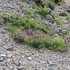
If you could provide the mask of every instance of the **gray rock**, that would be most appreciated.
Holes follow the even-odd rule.
[[[51,66],[55,65],[54,64],[51,60],[48,60],[48,64]]]
[[[7,32],[4,30],[2,30],[1,33],[4,34]]]
[[[70,9],[66,9],[68,10],[66,11],[70,13]]]
[[[2,56],[0,56],[0,62],[2,62],[5,58]]]
[[[54,35],[58,37],[59,37],[59,35],[55,33]]]
[[[12,47],[5,49],[9,51],[14,51],[14,48]]]
[[[4,51],[3,49],[3,54],[0,54],[0,56],[5,57],[6,57],[6,54],[4,54],[5,49]]]
[[[47,8],[47,13],[50,14],[51,14],[52,10],[49,8]]]
[[[47,15],[46,18],[48,20],[51,22],[54,22],[54,18],[50,15]]]
[[[22,66],[18,67],[17,66],[17,70],[23,70],[25,68]]]
[[[31,61],[33,59],[30,57],[28,57],[28,60]]]
[[[41,53],[43,53],[43,51],[41,50],[38,51]]]
[[[8,67],[4,66],[3,65],[2,70],[7,70],[7,68]]]
[[[16,66],[20,66],[20,62],[16,61],[14,61],[14,62]]]
[[[4,30],[8,30],[8,28],[6,27],[4,27]]]
[[[23,13],[25,14],[29,11],[27,9],[23,9],[22,12]]]
[[[5,64],[5,62],[0,62],[0,63],[3,67]]]
[[[3,25],[4,23],[4,21],[1,17],[0,21],[0,25]]]
[[[67,12],[69,12],[70,14],[70,5],[67,10]]]
[[[49,67],[45,70],[55,70],[51,67]]]

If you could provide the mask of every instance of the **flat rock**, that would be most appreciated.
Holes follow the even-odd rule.
[[[0,62],[4,61],[5,58],[2,56],[0,56]]]

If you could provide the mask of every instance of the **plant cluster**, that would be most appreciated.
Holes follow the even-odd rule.
[[[46,16],[47,14],[47,10],[46,6],[42,7],[41,5],[38,9],[38,13],[41,15]]]
[[[25,43],[35,47],[36,48],[46,47],[50,49],[58,50],[62,51],[66,50],[67,46],[63,38],[59,37],[55,37],[51,39],[49,37],[47,34],[48,31],[51,31],[46,25],[39,22],[34,19],[31,18],[31,13],[27,13],[27,15],[22,15],[18,17],[17,16],[16,14],[12,14],[8,13],[8,14],[3,15],[3,18],[5,23],[10,23],[5,25],[8,27],[12,34],[15,40],[17,40],[21,43]],[[39,33],[37,31],[38,29]]]
[[[53,13],[52,14],[53,18],[54,16],[54,21],[55,21],[57,25],[59,25],[63,24],[61,20],[57,14]]]
[[[58,15],[63,16],[67,16],[67,12],[62,12]]]
[[[65,51],[67,47],[67,45],[64,40],[63,38],[59,37],[54,37],[53,39],[49,39],[49,37],[48,36],[44,36],[34,37],[23,37],[20,35],[17,37],[14,38],[20,42],[23,42],[28,44],[36,48],[44,48],[44,47],[48,48],[52,50],[53,49],[54,50],[61,51]]]
[[[70,22],[70,16],[66,16],[65,19]]]

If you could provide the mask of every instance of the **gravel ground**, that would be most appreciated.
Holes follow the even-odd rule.
[[[3,26],[4,27],[0,27],[0,70],[70,70],[70,50],[68,52],[64,52],[64,53],[60,52],[56,52],[43,48],[45,49],[36,49],[32,47],[30,47],[27,45],[21,45],[14,41],[13,40],[10,36],[10,35],[7,30],[7,28]],[[21,3],[17,0],[0,0],[0,13],[2,14],[7,12],[8,10],[12,12],[17,12],[19,10],[21,14],[22,12],[23,11],[19,8],[19,4],[17,3]],[[25,4],[26,8],[30,7],[29,6],[29,4]],[[70,47],[69,45],[69,50],[70,48]]]

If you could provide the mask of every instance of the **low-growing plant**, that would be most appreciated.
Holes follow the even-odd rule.
[[[16,14],[12,13],[7,13],[3,15],[2,16],[4,20],[4,22],[8,22],[8,21],[12,22],[16,20],[17,18]]]
[[[54,21],[55,21],[57,25],[59,25],[63,24],[61,20],[57,14],[52,13],[53,18],[54,16]]]
[[[54,18],[54,21],[58,24],[56,25],[60,25],[63,24],[60,18],[58,17],[56,18]]]
[[[58,37],[56,37],[52,39],[51,40],[47,34],[48,31],[50,30],[51,31],[46,25],[39,22],[34,19],[31,18],[26,15],[21,16],[16,18],[16,17],[13,18],[13,15],[9,16],[6,17],[5,15],[5,19],[6,18],[10,18],[9,21],[7,19],[5,20],[9,22],[9,24],[6,24],[6,25],[11,33],[14,37],[14,39],[18,40],[20,43],[25,43],[29,45],[34,46],[36,48],[46,47],[50,49],[59,50],[63,51],[64,50],[65,50],[67,46],[65,42],[62,38]],[[31,35],[28,33],[28,30],[31,29],[32,31],[31,30],[32,34],[34,30],[34,32],[37,30],[41,31],[41,34],[39,34],[35,33],[35,34]],[[11,22],[10,19],[12,19],[16,20]],[[24,37],[24,32],[23,32],[25,30],[26,34]],[[36,34],[39,36],[36,36],[34,35]]]
[[[18,26],[16,27],[21,26],[22,26],[26,29],[31,29],[35,30],[39,29],[45,32],[48,32],[49,28],[50,27],[44,26],[46,25],[39,22],[32,18],[31,17],[31,13],[28,13],[25,15],[17,17],[16,14],[6,14],[2,16],[4,20],[5,24],[6,22],[11,23],[12,23],[12,26]]]
[[[21,2],[20,7],[22,10],[24,7],[24,6]]]
[[[32,3],[32,7],[33,9],[37,8],[37,6],[35,2]]]
[[[38,9],[38,13],[41,15],[46,16],[47,14],[47,10],[46,6],[42,7],[41,5]]]
[[[66,46],[64,39],[60,37],[56,37],[52,40],[53,44],[53,48],[56,50],[61,50],[62,51],[66,49],[67,48],[67,44]]]
[[[39,48],[45,47],[46,45],[47,40],[48,40],[46,36],[40,36],[37,38],[33,38],[31,41],[31,43],[34,47]]]
[[[63,16],[67,16],[67,12],[62,12],[58,15]]]
[[[46,36],[40,36],[38,37],[30,37],[26,38],[22,37],[17,37],[17,39],[20,43],[20,41],[23,42],[27,43],[27,44],[31,45],[36,48],[44,48],[44,47],[54,50],[61,51],[65,51],[67,47],[67,45],[64,40],[64,39],[59,37],[55,37],[52,39],[50,39]]]
[[[66,16],[65,19],[70,22],[70,16]]]

